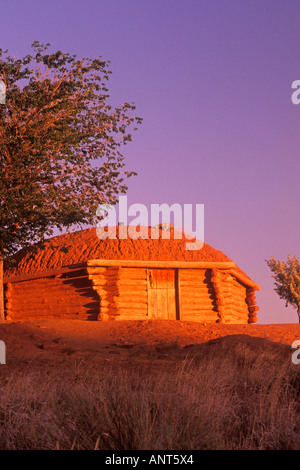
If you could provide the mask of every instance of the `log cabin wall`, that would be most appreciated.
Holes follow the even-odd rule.
[[[6,278],[5,283],[5,304],[7,319],[17,319],[45,317],[74,318],[92,320],[136,320],[159,319],[207,322],[208,323],[251,323],[257,321],[257,309],[255,291],[258,286],[250,280],[250,285],[245,284],[248,280],[236,270],[232,270],[232,263],[213,263],[198,263],[193,267],[186,263],[150,262],[150,268],[147,262],[130,262],[106,261],[92,260],[87,263],[50,272]]]
[[[211,278],[210,270],[202,269],[188,269],[148,268],[142,267],[138,268],[113,266],[87,266],[88,278],[93,282],[93,288],[100,297],[100,320],[135,320],[160,319],[215,322],[219,320],[215,297],[214,288]]]
[[[147,279],[147,268],[129,268],[116,266],[92,267],[87,266],[88,278],[93,282],[93,288],[97,293],[100,299],[100,303],[99,320],[144,320],[148,318],[148,302]]]
[[[250,323],[256,321],[256,312],[258,308],[255,304],[255,289],[245,285],[228,269],[221,270],[216,268],[191,269],[182,267],[178,268],[172,267],[172,263],[157,263],[157,267],[136,266],[132,267],[114,265],[106,266],[97,266],[97,261],[91,261],[87,268],[88,276],[100,299],[99,320],[133,320],[162,319],[206,322],[211,323]]]
[[[226,323],[247,323],[249,319],[249,313],[248,306],[246,300],[246,287],[240,281],[233,277],[231,283],[231,298],[230,303],[227,308]]]
[[[44,277],[36,277],[30,280],[30,276],[19,277],[19,281],[15,281],[6,283],[6,300],[5,304],[6,310],[6,316],[13,320],[46,317],[69,318],[76,318],[84,320],[96,320],[99,312],[99,298],[92,288],[92,286],[84,269],[82,269],[49,275]]]
[[[248,305],[246,301],[246,294],[247,288],[240,281],[230,274],[225,272],[219,272],[219,283],[220,295],[222,299],[223,309],[223,317],[222,322],[225,323],[244,324],[249,322],[249,314]]]
[[[217,308],[215,291],[213,283],[211,279],[211,274],[209,269],[178,269],[178,281],[180,296],[180,319],[187,321],[216,322],[219,320],[218,308]]]

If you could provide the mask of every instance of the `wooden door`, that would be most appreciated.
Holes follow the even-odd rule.
[[[149,319],[163,319],[176,320],[176,306],[175,283],[175,270],[169,269],[148,269],[147,275],[148,295],[148,315]]]

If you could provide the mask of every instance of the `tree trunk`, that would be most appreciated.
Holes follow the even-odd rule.
[[[3,260],[4,259],[0,258],[0,323],[1,323],[5,321],[4,304],[4,298],[3,279]]]

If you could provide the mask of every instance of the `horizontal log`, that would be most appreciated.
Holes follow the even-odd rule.
[[[98,278],[93,278],[92,281],[93,285],[112,286],[126,287],[131,286],[133,287],[138,286],[142,286],[146,288],[146,280],[142,280],[122,279],[116,279],[110,280]]]
[[[125,278],[134,279],[146,279],[147,275],[146,270],[144,269],[134,269],[131,272],[131,268],[123,268],[124,270],[121,269],[121,268],[111,273],[108,271],[96,272],[98,271],[90,272],[91,267],[90,269],[89,267],[88,274],[90,276],[107,278],[108,279],[116,277],[121,279]]]
[[[85,268],[86,264],[84,263],[80,263],[82,264],[78,264],[71,266],[63,268],[55,269],[36,272],[33,274],[27,274],[8,276],[4,275],[4,284],[11,283],[21,282],[29,280],[37,279],[42,278],[46,278],[50,276],[54,276],[63,273],[68,273],[78,271],[84,268]]]
[[[84,307],[84,305],[78,305],[78,303],[72,302],[74,303],[69,303],[67,304],[63,303],[55,304],[57,303],[37,304],[17,305],[13,304],[13,310],[15,311],[23,309],[26,310],[35,310],[33,311],[41,310],[49,312],[53,311],[54,312],[60,311],[65,312],[75,311],[77,312],[82,311],[84,312],[89,310],[93,308],[93,309],[97,309],[99,304],[95,304],[89,308],[90,307]]]
[[[214,267],[221,269],[233,269],[237,266],[232,262],[221,262],[189,261],[157,261],[151,260],[147,261],[143,260],[111,260],[95,259],[93,260],[88,260],[87,263],[88,266],[116,266],[129,267],[170,268],[177,268],[200,269],[198,268],[206,269]]]
[[[128,275],[122,274],[115,277],[104,277],[109,280],[117,278],[116,279],[121,282],[123,281],[130,280],[128,281],[142,282],[140,281],[146,282],[147,280],[147,276],[145,275],[137,276],[139,275]]]
[[[202,281],[205,279],[210,279],[210,276],[207,274],[207,270],[201,270],[201,271],[193,269],[188,269],[190,270],[179,270],[179,274],[180,280],[197,280]]]
[[[109,275],[106,273],[88,273],[87,275],[88,279],[97,279],[95,278],[103,279],[107,279],[118,278],[118,273],[116,272],[115,274],[111,274]]]
[[[148,300],[149,299],[145,298],[127,299],[115,297],[112,298],[108,297],[101,297],[100,300],[100,305],[105,305],[105,303],[111,305],[121,305],[121,304],[130,306],[141,305],[146,305],[148,304]]]
[[[147,309],[141,308],[121,307],[119,308],[118,309],[118,313],[121,314],[126,314],[131,313],[137,315],[143,315],[147,314]]]
[[[122,303],[124,302],[117,303],[105,301],[104,301],[100,303],[100,310],[102,310],[102,308],[123,309],[129,310],[132,309],[136,310],[147,311],[148,307],[147,303],[142,303],[144,302],[138,303]]]
[[[180,313],[181,311],[181,316],[189,315],[202,315],[206,314],[214,316],[218,315],[218,312],[213,308],[209,308],[209,306],[202,308],[197,308],[181,306]]]
[[[21,300],[13,299],[12,303],[14,307],[15,308],[19,308],[23,307],[25,308],[30,306],[33,307],[46,305],[46,302],[41,299],[35,299]]]
[[[232,289],[233,288],[235,287],[245,290],[246,293],[247,291],[247,286],[238,279],[237,278],[233,278],[233,280],[231,284],[230,283]]]
[[[225,314],[226,318],[228,317],[232,317],[238,319],[236,318],[243,319],[247,319],[249,315],[247,311],[243,312],[232,310],[226,310]]]
[[[196,312],[209,311],[217,313],[217,310],[214,305],[210,304],[197,305],[193,304],[186,304],[182,305],[180,310],[183,312],[189,312],[187,311]]]
[[[235,281],[231,284],[231,290],[241,290],[239,291],[244,292],[244,293],[246,297],[247,291],[246,287],[242,284],[238,283]]]
[[[230,293],[232,294],[232,298],[235,299],[239,299],[245,302],[246,302],[246,297],[244,293],[240,291],[236,290],[235,292],[234,290]]]
[[[226,311],[233,312],[243,312],[248,315],[249,313],[247,306],[239,305],[236,304],[236,305],[231,304],[231,305],[226,306]]]
[[[224,313],[227,315],[241,317],[245,318],[249,316],[249,312],[245,310],[233,309],[226,309]]]
[[[246,308],[248,308],[248,306],[245,300],[244,299],[240,299],[237,297],[231,297],[230,302],[227,302],[228,305],[233,305],[242,306]]]
[[[248,305],[244,299],[240,299],[236,297],[232,297],[227,303],[227,305],[237,306],[246,308],[247,309],[248,309]]]
[[[248,310],[240,310],[230,309],[226,309],[226,313],[225,311],[226,316],[234,316],[242,318],[248,318],[249,314]]]
[[[99,273],[104,273],[117,272],[119,271],[119,267],[118,266],[114,267],[110,267],[102,266],[104,267],[99,266],[93,267],[95,266],[88,266],[86,267],[86,271],[88,274]]]
[[[119,279],[118,282],[118,286],[122,287],[125,286],[141,286],[146,287],[147,285],[146,279],[137,280],[129,279]]]
[[[146,299],[148,298],[148,294],[146,290],[137,290],[133,291],[131,290],[119,291],[120,290],[112,291],[108,291],[102,290],[104,291],[98,292],[98,295],[102,298],[110,298],[131,299],[137,299],[135,300],[142,299]]]
[[[215,296],[213,296],[206,294],[206,295],[199,296],[201,295],[181,295],[180,297],[182,302],[186,302],[184,303],[191,302],[199,303],[204,302],[209,302],[211,303],[217,300]]]
[[[217,312],[217,308],[215,305],[207,303],[201,305],[193,304],[181,304],[181,310],[186,312],[187,311],[200,311],[207,310]]]
[[[214,294],[206,292],[202,293],[195,293],[197,294],[187,293],[186,292],[179,296],[182,298],[180,299],[189,300],[189,299],[201,301],[202,300],[209,299],[213,301],[214,300],[216,300],[217,296]]]
[[[216,297],[214,295],[206,293],[207,294],[199,295],[201,294],[194,295],[190,295],[182,294],[181,297],[182,301],[184,300],[185,302],[192,301],[201,302],[206,300],[209,301],[215,301],[216,299]]]
[[[197,294],[201,294],[201,295],[206,293],[213,294],[217,291],[211,287],[208,287],[204,285],[196,286],[195,287],[188,285],[184,285],[180,284],[180,289],[182,292],[189,293],[191,296],[193,293]]]
[[[236,309],[245,309],[243,310],[248,311],[248,304],[247,306],[246,302],[241,302],[232,300],[226,304],[229,309],[231,308]]]
[[[119,272],[120,274],[124,273],[143,273],[147,274],[147,268],[135,267],[124,267],[124,266],[119,268]]]
[[[49,315],[49,311],[44,312],[46,311],[35,309],[20,309],[16,310],[13,310],[13,314],[14,318],[18,316],[19,315],[26,316],[26,317],[30,315],[31,316],[45,315]]]
[[[216,291],[212,288],[208,288],[207,286],[203,285],[196,286],[194,287],[190,285],[184,285],[180,284],[180,289],[182,292],[186,292],[192,295],[194,293],[201,293],[199,294],[208,293],[213,293]]]
[[[230,301],[231,297],[232,299],[232,294],[229,292],[222,292],[222,296],[226,301],[226,302]]]
[[[83,285],[83,284],[76,285],[72,285],[50,286],[44,286],[39,288],[32,286],[32,288],[22,289],[17,289],[13,291],[12,296],[20,296],[25,295],[29,297],[33,295],[45,295],[43,294],[54,296],[57,294],[60,295],[65,295],[65,297],[71,295],[76,295],[76,292],[87,292],[92,290],[92,284]]]
[[[45,280],[39,280],[38,282],[34,280],[35,281],[26,281],[18,283],[13,284],[12,294],[13,293],[22,292],[26,292],[30,293],[30,291],[39,290],[43,290],[45,286]]]
[[[148,317],[145,315],[140,315],[126,314],[122,314],[120,315],[116,315],[114,319],[117,321],[128,321],[126,320],[137,321],[148,320]]]
[[[230,312],[226,311],[225,313],[225,317],[227,318],[231,318],[235,320],[239,319],[245,323],[248,321],[249,316],[246,311],[244,313],[233,311]]]
[[[108,281],[104,279],[93,279],[92,282],[94,286],[117,286],[117,280],[113,281]]]
[[[223,323],[226,324],[233,324],[231,325],[237,324],[235,325],[242,324],[247,324],[248,322],[248,318],[247,320],[245,319],[226,318],[227,319],[223,319]]]
[[[244,299],[240,299],[236,297],[232,297],[228,303],[227,301],[227,305],[232,305],[245,306],[243,307],[248,308],[248,305]]]
[[[103,312],[101,313],[105,313],[112,312],[113,314],[117,314],[116,313],[119,309],[116,307],[100,307],[100,313]]]
[[[134,285],[134,284],[127,285],[121,284],[123,285],[115,284],[96,284],[92,287],[97,287],[100,291],[101,289],[105,292],[126,292],[130,293],[139,292],[146,292],[147,290],[147,286],[143,284],[138,284]]]
[[[145,291],[137,291],[133,293],[129,292],[110,292],[100,291],[96,291],[100,299],[108,297],[111,298],[118,297],[123,298],[123,295],[125,299],[130,298],[138,299],[141,298],[147,298],[147,292]]]
[[[100,291],[102,292],[97,292],[98,294],[99,299],[113,299],[118,298],[126,300],[130,299],[138,301],[143,300],[148,298],[146,291],[142,292],[141,290],[140,295],[136,292],[131,295],[129,293],[111,292],[104,292]]]
[[[77,283],[81,282],[84,283],[89,284],[88,274],[83,276],[71,277],[58,277],[53,279],[51,278],[47,279],[47,284],[52,282],[54,285],[54,283],[58,284],[62,283],[62,284],[75,282]]]
[[[49,312],[54,311],[59,311],[57,310],[64,311],[74,310],[78,311],[81,310],[83,311],[88,309],[82,305],[77,305],[79,304],[74,302],[66,305],[65,303],[46,303],[48,304],[37,303],[17,304],[13,303],[12,310],[14,311],[25,310],[23,311],[30,310],[44,310]]]
[[[84,289],[83,289],[81,294],[77,291],[66,292],[66,291],[55,292],[47,291],[47,295],[43,295],[43,293],[34,293],[36,294],[31,296],[26,294],[14,295],[12,296],[11,301],[16,303],[21,302],[25,302],[27,303],[33,301],[47,302],[49,301],[56,302],[61,300],[67,303],[73,301],[78,303],[78,299],[81,298],[84,300],[83,297],[94,299],[96,298],[92,289],[89,289],[88,292]]]
[[[200,279],[190,278],[192,279],[186,279],[188,278],[182,279],[182,278],[179,280],[180,284],[180,285],[184,285],[186,286],[190,285],[191,287],[204,286],[209,286],[213,287],[213,283],[210,282],[210,280]]]
[[[211,298],[215,299],[217,295],[215,292],[206,290],[202,290],[194,291],[181,289],[180,292],[182,298],[187,298],[185,299],[193,298],[197,299],[206,298]]]
[[[189,280],[187,279],[180,279],[180,285],[186,286],[190,286],[193,288],[205,287],[207,288],[208,286],[212,288],[213,288],[213,284],[209,281],[208,282],[204,282],[200,280],[199,281],[194,279]]]
[[[238,270],[234,268],[230,270],[230,274],[232,274],[240,281],[248,287],[251,287],[255,289],[256,290],[260,290],[260,286],[252,280],[238,271]]]
[[[100,310],[100,315],[101,313],[105,314],[118,315],[124,314],[129,315],[130,313],[134,315],[145,315],[145,311],[141,309],[125,308],[116,308],[102,307]]]
[[[125,302],[118,299],[116,299],[113,301],[102,299],[101,298],[100,304],[100,308],[105,307],[112,307],[125,308],[132,309],[130,308],[139,309],[147,309],[147,302]]]
[[[216,315],[210,315],[204,312],[202,312],[202,313],[198,315],[192,314],[184,314],[181,316],[181,320],[184,321],[191,321],[191,322],[195,321],[202,322],[215,323],[220,318]]]
[[[36,299],[43,300],[52,300],[54,301],[58,299],[62,299],[67,302],[71,299],[76,299],[77,301],[80,296],[80,291],[84,294],[90,294],[88,296],[93,296],[92,289],[75,289],[70,291],[61,289],[56,291],[47,290],[46,292],[40,291],[33,291],[31,296],[28,292],[13,293],[12,300],[17,301],[22,301],[26,299],[26,302]]]

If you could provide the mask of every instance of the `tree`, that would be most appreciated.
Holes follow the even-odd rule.
[[[283,262],[279,260],[277,262],[273,257],[269,260],[266,260],[267,263],[272,272],[272,276],[275,280],[275,290],[278,294],[280,298],[286,300],[286,306],[290,304],[297,309],[298,316],[300,324],[300,266],[298,258],[296,256],[292,257],[288,256],[287,261]]]
[[[119,148],[131,140],[131,130],[136,130],[142,119],[131,115],[135,104],[125,103],[113,109],[108,103],[107,82],[111,73],[108,63],[100,59],[81,58],[59,51],[48,54],[49,44],[44,45],[36,41],[32,44],[33,53],[19,59],[10,56],[8,52],[0,49],[0,73],[4,78],[7,90],[6,104],[0,106],[0,319],[4,320],[3,291],[3,261],[15,253],[19,249],[33,243],[42,243],[45,238],[52,235],[54,228],[61,229],[95,223],[97,204],[114,204],[118,194],[127,192],[126,179],[136,173],[124,169],[125,163]]]

